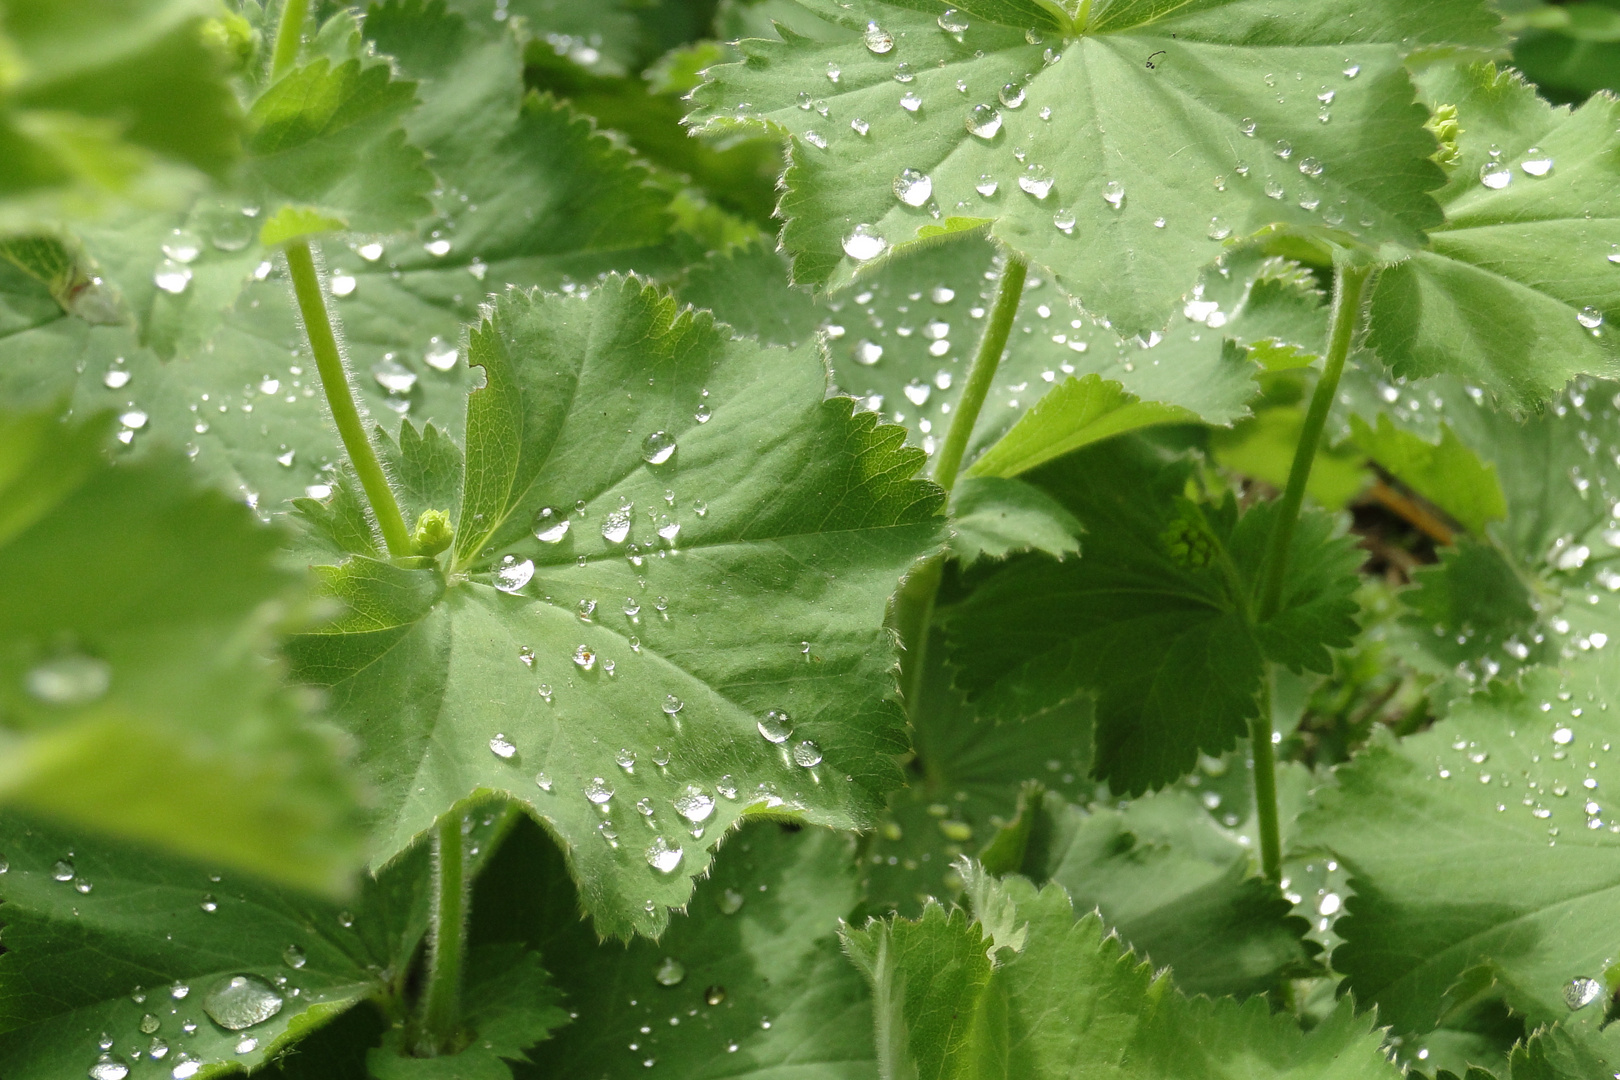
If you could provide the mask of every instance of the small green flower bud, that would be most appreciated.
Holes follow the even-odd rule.
[[[421,514],[412,536],[413,549],[417,555],[435,556],[447,549],[453,538],[453,531],[447,512],[440,510],[428,510]]]

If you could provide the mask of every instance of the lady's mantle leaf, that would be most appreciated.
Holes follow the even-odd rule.
[[[1271,621],[1253,626],[1248,612],[1274,510],[1264,503],[1238,519],[1232,506],[1196,508],[1182,500],[1189,470],[1135,442],[1119,440],[1073,454],[1026,477],[1058,498],[1085,526],[1082,557],[1059,562],[1037,556],[1014,560],[942,614],[958,684],[989,718],[1008,721],[1087,692],[1096,696],[1096,772],[1117,791],[1135,794],[1167,783],[1191,769],[1199,752],[1219,754],[1234,745],[1255,712],[1265,658],[1300,669],[1328,670],[1328,647],[1346,647],[1355,633],[1356,550],[1324,514],[1305,515],[1291,550],[1282,608]]]
[[[333,739],[313,729],[301,703],[280,687],[265,659],[277,610],[293,599],[293,578],[275,565],[282,534],[258,524],[246,508],[199,488],[183,460],[158,454],[140,463],[109,464],[101,458],[106,424],[68,425],[45,412],[0,420],[0,615],[0,803],[314,889],[345,888],[357,855],[355,792],[341,770]],[[125,413],[124,432],[130,436],[146,417]]]
[[[706,315],[678,314],[674,302],[633,280],[611,278],[585,298],[507,294],[472,336],[471,357],[486,381],[469,399],[465,470],[450,571],[402,568],[361,556],[322,572],[350,614],[292,645],[299,672],[331,690],[336,715],[357,735],[383,798],[375,856],[387,860],[456,803],[481,790],[508,791],[558,837],[602,933],[658,932],[709,863],[710,850],[745,810],[777,808],[843,828],[866,823],[897,774],[890,756],[902,746],[882,610],[902,571],[940,537],[938,488],[912,478],[923,456],[844,399],[824,400],[826,371],[813,347],[791,352],[728,340]]]
[[[1318,792],[1317,806],[1301,819],[1299,843],[1331,850],[1348,869],[1355,894],[1335,930],[1345,938],[1332,960],[1358,994],[1377,1000],[1382,1015],[1402,1031],[1424,1033],[1440,1023],[1443,998],[1465,973],[1482,968],[1493,974],[1507,1005],[1533,1025],[1569,1016],[1571,1002],[1585,1008],[1582,978],[1602,981],[1613,950],[1612,928],[1620,914],[1620,825],[1611,799],[1617,742],[1615,669],[1606,645],[1620,636],[1612,605],[1571,605],[1565,612],[1589,653],[1559,669],[1531,670],[1518,687],[1496,687],[1455,708],[1445,723],[1397,744],[1378,744],[1337,773],[1337,783]]]
[[[384,882],[369,881],[351,910],[271,888],[123,844],[107,844],[27,818],[0,816],[8,870],[0,879],[7,950],[0,961],[0,1071],[10,1080],[43,1080],[83,1076],[103,1057],[135,1068],[137,1076],[189,1077],[212,1066],[257,1067],[322,1023],[366,997],[380,996],[414,949],[426,924],[426,896],[412,887],[425,881],[426,859],[412,857]]]
[[[874,986],[880,1068],[885,1076],[916,1076],[931,1080],[999,1076],[1044,1080],[1081,1075],[1168,1080],[1269,1077],[1278,1080],[1394,1080],[1401,1072],[1385,1058],[1370,1017],[1356,1017],[1348,999],[1308,1034],[1288,1014],[1272,1015],[1265,1001],[1189,1000],[1111,934],[1095,912],[1076,922],[1069,896],[1056,884],[1039,890],[1019,877],[997,882],[975,866],[965,872],[979,922],[930,904],[918,922],[895,919],[846,932],[846,948]]]
[[[1518,407],[1538,404],[1578,373],[1613,375],[1620,370],[1613,320],[1620,316],[1620,217],[1613,209],[1620,200],[1620,173],[1613,164],[1620,149],[1620,102],[1603,92],[1577,110],[1547,105],[1517,73],[1479,66],[1435,66],[1420,79],[1422,97],[1433,106],[1456,105],[1461,126],[1458,161],[1447,186],[1437,193],[1448,221],[1431,229],[1428,248],[1381,274],[1372,299],[1369,344],[1400,374],[1414,376],[1451,372]]]
[[[1385,243],[1416,244],[1442,217],[1427,192],[1444,182],[1430,158],[1435,146],[1401,63],[1401,52],[1436,44],[1496,46],[1495,17],[1473,0],[1420,8],[1391,1],[1347,10],[1266,2],[1189,5],[1118,4],[1102,7],[1082,28],[1041,27],[1031,5],[989,4],[945,13],[943,4],[806,0],[807,7],[844,31],[840,40],[745,41],[743,63],[713,68],[690,121],[711,129],[761,121],[790,132],[794,142],[781,208],[796,281],[847,284],[863,264],[938,230],[988,222],[996,239],[1056,274],[1062,286],[1128,334],[1153,330],[1227,239],[1279,222],[1374,248]]]

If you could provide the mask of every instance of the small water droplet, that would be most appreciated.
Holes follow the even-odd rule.
[[[859,135],[866,136],[870,129],[870,123],[861,117],[853,117],[850,123],[850,127]]]
[[[123,1080],[130,1075],[130,1066],[121,1058],[108,1053],[102,1053],[88,1069],[89,1080]]]
[[[218,984],[203,1000],[203,1009],[216,1024],[229,1031],[240,1031],[266,1021],[280,1012],[284,1003],[283,997],[268,981],[254,974],[240,974],[232,976]]]
[[[528,559],[518,560],[513,556],[505,556],[502,564],[496,571],[496,588],[500,591],[512,594],[520,593],[533,577],[534,571],[534,562]]]
[[[601,777],[595,777],[585,786],[585,795],[590,802],[599,806],[603,805],[610,801],[614,794],[614,789]]]
[[[75,873],[74,865],[69,859],[56,860],[53,865],[51,873],[52,878],[59,882],[68,882],[74,879]]]
[[[427,253],[436,257],[442,257],[449,254],[452,249],[452,243],[449,239],[440,238],[431,240],[422,245]]]
[[[657,836],[646,850],[645,857],[649,865],[661,873],[672,873],[681,863],[684,853],[683,848],[677,844],[672,846],[663,836]],[[684,977],[684,969],[680,969],[673,981],[667,983],[662,977],[663,969],[660,969],[659,981],[664,985],[673,985]]]
[[[762,719],[757,722],[757,727],[761,735],[772,743],[781,744],[791,736],[793,729],[793,723],[789,714],[784,711],[772,709],[768,711]]]
[[[1285,194],[1284,189],[1281,184],[1273,180],[1268,179],[1264,186],[1264,191],[1267,197],[1279,200],[1283,198]]]
[[[978,104],[970,110],[965,120],[965,127],[968,133],[986,140],[993,138],[1002,128],[1002,117],[1000,111],[988,104]]]
[[[979,177],[975,187],[979,194],[987,198],[995,194],[999,186],[997,179],[991,173],[983,173]]]
[[[132,375],[127,369],[116,367],[110,367],[103,376],[103,384],[110,389],[121,389],[129,384]]]
[[[914,71],[911,65],[907,62],[901,62],[897,64],[895,72],[893,76],[894,80],[903,84],[910,83],[915,77]]]
[[[854,355],[857,362],[865,366],[875,365],[881,359],[884,350],[882,346],[866,340],[862,340],[855,346]]]
[[[892,183],[894,194],[904,204],[914,207],[921,207],[932,195],[932,182],[931,178],[917,170],[908,167],[902,170]]]
[[[392,395],[408,395],[417,383],[417,374],[389,355],[373,365],[370,372],[379,386]]]
[[[592,670],[596,662],[597,656],[586,644],[578,645],[572,655],[573,662],[583,670],[588,671]]]
[[[1512,180],[1512,173],[1510,168],[1504,163],[1498,160],[1491,160],[1480,167],[1480,180],[1483,185],[1491,189],[1499,190],[1508,186]]]
[[[171,259],[166,259],[158,264],[153,276],[154,284],[160,289],[172,295],[178,295],[186,290],[192,279],[192,271],[188,266]]]
[[[901,98],[899,103],[904,110],[914,113],[918,111],[922,104],[922,100],[915,92],[907,91]]]
[[[1298,167],[1300,172],[1305,175],[1311,177],[1318,177],[1322,175],[1324,171],[1324,166],[1319,160],[1313,157],[1306,157],[1300,161]]]
[[[1600,327],[1604,321],[1604,313],[1594,307],[1588,306],[1581,309],[1576,316],[1579,324],[1586,329],[1594,330]]]
[[[1292,156],[1293,148],[1290,142],[1286,140],[1278,140],[1274,147],[1274,154],[1280,159],[1287,160]]]
[[[1249,137],[1254,137],[1257,130],[1257,124],[1255,120],[1245,117],[1240,122],[1239,129],[1242,134]]]
[[[329,278],[329,290],[334,297],[345,298],[353,294],[357,287],[357,280],[354,275],[344,271],[335,271]]]
[[[1053,178],[1045,166],[1031,163],[1026,168],[1023,174],[1018,177],[1018,184],[1022,190],[1038,199],[1043,200],[1049,195],[1054,182]]]
[[[385,248],[382,243],[373,241],[360,245],[355,249],[361,258],[369,262],[374,262],[381,258]]]
[[[822,754],[820,748],[815,742],[808,740],[803,740],[793,749],[793,757],[796,763],[802,767],[809,768],[820,764],[822,760]]]
[[[282,960],[285,965],[296,970],[304,967],[307,962],[306,952],[296,944],[289,944],[282,953]]]
[[[733,915],[743,907],[745,898],[739,891],[727,887],[717,899],[717,905],[722,914]]]
[[[874,227],[869,224],[859,224],[842,242],[843,249],[848,256],[859,261],[868,261],[881,255],[887,249],[887,241],[875,232]]]
[[[684,706],[683,701],[678,697],[672,694],[668,694],[661,706],[663,712],[668,715],[673,716],[680,712]]]
[[[517,754],[517,747],[502,733],[497,733],[488,742],[489,749],[496,756],[504,760],[509,760]]]
[[[204,894],[199,904],[200,909],[206,913],[215,913],[218,909],[218,900],[211,894]]]
[[[1344,77],[1348,79],[1354,79],[1360,72],[1360,64],[1352,64],[1343,70]]]
[[[163,253],[170,258],[182,263],[189,263],[195,260],[200,253],[202,245],[201,240],[193,233],[187,230],[178,228],[173,230],[161,246]]]
[[[601,529],[601,533],[604,539],[615,545],[624,543],[630,533],[632,522],[633,504],[626,504],[606,514]]]
[[[46,661],[30,669],[25,679],[25,686],[29,694],[40,702],[55,706],[82,706],[92,703],[106,694],[111,682],[111,666],[104,661],[79,654],[65,654]]]
[[[895,44],[893,36],[874,21],[869,22],[863,36],[864,43],[869,51],[877,55],[884,55],[893,50]]]
[[[1026,90],[1021,84],[1014,82],[1006,82],[998,93],[999,100],[1007,108],[1016,109],[1022,106],[1026,99]]]
[[[553,788],[553,783],[547,773],[541,771],[536,773],[535,778],[536,785],[544,792],[551,792]]]
[[[1113,209],[1118,210],[1122,208],[1125,200],[1125,189],[1119,181],[1109,181],[1103,188],[1102,197]]]
[[[704,993],[704,999],[706,1004],[710,1006],[716,1006],[720,1004],[725,1000],[727,995],[726,990],[723,986],[717,984],[707,988]]]
[[[570,522],[567,516],[554,508],[547,506],[538,512],[534,525],[534,536],[543,543],[554,544],[559,542],[568,534]]]
[[[655,972],[654,977],[659,984],[668,987],[677,985],[684,980],[686,973],[684,965],[679,961],[671,957],[665,957]]]
[[[970,25],[966,18],[956,8],[947,8],[937,17],[937,23],[942,30],[954,34],[966,32]]]
[[[715,807],[715,800],[700,787],[690,784],[685,786],[674,801],[675,808],[682,817],[695,824],[705,821],[712,815]]]
[[[139,1022],[139,1030],[144,1034],[151,1035],[156,1033],[161,1028],[161,1021],[155,1014],[147,1013],[142,1016]]]
[[[1587,977],[1575,977],[1564,987],[1564,997],[1566,1004],[1571,1011],[1579,1010],[1599,999],[1603,993],[1603,986],[1598,980]]]

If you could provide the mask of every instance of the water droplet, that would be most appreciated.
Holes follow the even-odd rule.
[[[1278,140],[1275,145],[1273,151],[1278,158],[1284,160],[1288,160],[1291,156],[1293,152],[1293,148],[1290,142],[1286,140]]]
[[[295,970],[303,968],[308,960],[305,951],[296,944],[289,944],[282,953],[282,960],[285,965]]]
[[[1281,184],[1273,180],[1267,180],[1264,186],[1264,193],[1270,198],[1279,200],[1283,198],[1285,194],[1284,189]]]
[[[605,516],[600,532],[606,541],[615,545],[624,543],[630,532],[632,521],[633,504],[625,504]]]
[[[139,1030],[144,1034],[151,1035],[156,1033],[161,1028],[161,1021],[155,1014],[147,1013],[142,1016],[139,1022]]]
[[[792,735],[793,723],[789,714],[784,711],[772,709],[756,724],[760,734],[769,741],[776,744],[782,744]]]
[[[871,128],[869,122],[859,117],[853,117],[850,123],[850,127],[859,135],[866,136]]]
[[[1322,175],[1324,171],[1324,166],[1319,160],[1312,157],[1307,157],[1302,159],[1298,166],[1300,172],[1305,175],[1311,177],[1318,177]]]
[[[126,369],[115,367],[110,367],[103,376],[103,384],[110,389],[122,389],[131,381],[131,373]]]
[[[569,532],[570,522],[567,516],[554,508],[546,506],[537,513],[534,525],[534,534],[541,542],[552,544],[560,542]]]
[[[250,1053],[257,1049],[258,1041],[255,1037],[245,1036],[235,1044],[234,1051],[237,1055],[242,1055]]]
[[[263,1022],[278,1014],[284,1003],[283,998],[271,984],[259,976],[251,974],[239,974],[222,981],[202,1000],[203,1009],[214,1022],[226,1030],[240,1031]]]
[[[255,232],[253,217],[244,211],[244,213],[228,214],[216,223],[210,235],[210,241],[216,249],[228,252],[242,251],[252,242]]]
[[[894,180],[892,185],[895,196],[904,204],[914,207],[920,207],[932,196],[932,182],[931,178],[917,170],[907,167]]]
[[[803,134],[804,141],[819,149],[826,149],[828,145],[828,141],[825,136],[813,130],[807,130]]]
[[[680,712],[684,706],[683,701],[678,697],[672,694],[668,694],[661,706],[663,712],[668,715],[673,716]]]
[[[687,971],[682,963],[671,957],[665,957],[655,972],[654,978],[661,985],[668,987],[677,985],[684,980]]]
[[[1599,999],[1603,993],[1603,986],[1598,980],[1587,977],[1575,977],[1564,987],[1564,997],[1566,1004],[1571,1011],[1579,1010]]]
[[[455,347],[444,345],[437,336],[430,340],[429,348],[424,355],[424,360],[427,365],[435,370],[442,372],[447,372],[454,368],[459,358],[459,352]]]
[[[488,741],[489,748],[494,755],[504,760],[509,760],[517,754],[517,747],[502,733],[498,733]]]
[[[161,246],[163,253],[170,258],[182,263],[189,263],[195,260],[201,251],[201,240],[193,233],[183,229],[174,229]]]
[[[599,806],[607,803],[614,796],[614,789],[601,777],[595,777],[585,786],[585,794],[589,801]]]
[[[1554,743],[1560,745],[1568,745],[1573,739],[1573,733],[1571,729],[1567,727],[1560,727],[1553,732],[1551,738]]]
[[[186,290],[192,278],[192,272],[189,267],[172,259],[166,259],[159,263],[154,272],[153,279],[155,286],[172,295],[178,295]]]
[[[69,859],[56,860],[53,865],[51,873],[52,878],[59,882],[68,882],[74,879],[75,873],[75,866]]]
[[[1595,330],[1604,323],[1604,314],[1595,307],[1587,306],[1577,313],[1577,321],[1583,328]]]
[[[372,366],[371,371],[374,379],[384,390],[393,395],[408,395],[417,382],[417,375],[389,355],[384,358]]]
[[[1240,132],[1244,135],[1253,138],[1257,130],[1257,123],[1251,118],[1244,117],[1240,122]]]
[[[965,120],[965,129],[972,135],[987,140],[992,138],[1001,130],[1002,120],[1000,111],[988,104],[979,104],[972,108]]]
[[[915,92],[907,91],[902,97],[899,102],[902,108],[909,112],[915,113],[919,110],[922,104],[922,100]]]
[[[1038,164],[1031,163],[1026,168],[1024,172],[1017,180],[1021,190],[1043,201],[1050,193],[1054,180],[1046,167]]]
[[[717,899],[717,905],[722,914],[733,915],[743,906],[745,898],[740,892],[730,888],[726,888]]]
[[[384,245],[379,242],[368,242],[357,247],[356,250],[360,257],[369,262],[374,262],[381,258],[384,251]]]
[[[176,1080],[188,1080],[201,1070],[203,1062],[197,1059],[182,1059],[174,1068],[171,1075]]]
[[[130,1074],[130,1067],[122,1058],[103,1052],[89,1068],[87,1074],[90,1080],[124,1080]]]
[[[842,242],[843,249],[848,256],[859,261],[868,261],[881,255],[887,248],[887,241],[875,232],[874,227],[868,224],[859,224]]]
[[[969,23],[956,8],[947,8],[938,16],[937,23],[942,30],[953,34],[965,32],[969,27]]]
[[[536,773],[535,778],[536,785],[544,792],[551,792],[553,788],[553,783],[547,773],[541,771]]]
[[[329,290],[334,297],[345,298],[353,294],[357,287],[357,279],[351,274],[344,271],[335,271],[329,278]]]
[[[1123,207],[1125,196],[1124,186],[1119,181],[1109,181],[1104,187],[1102,194],[1103,200],[1117,211]]]
[[[869,51],[877,55],[884,55],[890,52],[894,47],[895,43],[892,35],[875,22],[869,22],[863,36],[864,42]]]
[[[991,173],[983,173],[979,177],[975,187],[979,194],[987,198],[995,194],[999,186],[997,179]]]
[[[40,702],[55,706],[83,706],[100,699],[110,687],[111,667],[104,661],[79,654],[66,654],[44,662],[30,669],[25,679],[25,685],[29,694]]]
[[[199,902],[199,906],[202,911],[206,913],[215,913],[218,909],[218,900],[211,894],[205,893]]]
[[[855,346],[854,355],[857,362],[865,366],[875,365],[881,358],[884,352],[882,346],[866,340],[862,340]]]
[[[928,384],[917,379],[912,379],[908,385],[903,388],[904,395],[915,405],[920,407],[926,403],[931,393],[931,388]]]
[[[998,93],[998,97],[1001,103],[1007,108],[1016,109],[1022,106],[1026,99],[1026,91],[1022,85],[1014,82],[1007,82]]]
[[[583,621],[588,622],[592,621],[592,617],[597,607],[597,603],[594,599],[586,598],[580,600],[576,606],[576,610],[579,618]]]
[[[733,777],[729,774],[724,774],[716,783],[716,789],[719,794],[728,799],[733,800],[737,798],[738,792],[738,787]]]
[[[1499,190],[1508,186],[1512,180],[1512,173],[1510,168],[1502,162],[1497,160],[1490,160],[1480,168],[1480,182],[1488,188]]]
[[[897,64],[895,72],[893,76],[894,80],[903,84],[912,82],[915,76],[911,65],[906,62],[901,62]]]
[[[820,764],[822,760],[822,753],[819,747],[815,742],[808,740],[803,740],[793,749],[793,757],[796,763],[802,767],[809,768]]]
[[[76,892],[87,895],[93,890],[93,883],[82,877],[76,877],[73,882],[73,886]]]
[[[1344,77],[1348,79],[1354,79],[1360,72],[1360,64],[1352,64],[1343,70]]]
[[[685,786],[674,801],[675,808],[682,817],[695,824],[705,821],[712,815],[715,807],[715,800],[700,787],[690,784]]]
[[[452,243],[449,239],[439,238],[424,243],[423,247],[426,252],[436,257],[442,257],[448,254],[452,248]]]
[[[576,649],[572,655],[573,662],[583,670],[588,671],[593,669],[597,658],[595,652],[585,645],[581,644]]]
[[[705,989],[704,996],[705,1003],[710,1006],[716,1006],[720,1004],[725,1000],[727,995],[726,990],[723,986],[716,984]]]
[[[517,594],[529,583],[534,573],[534,564],[532,560],[526,559],[519,561],[510,555],[505,557],[501,566],[497,569],[495,586],[498,590],[511,594]]]
[[[678,845],[672,845],[663,836],[657,836],[646,850],[645,857],[649,865],[661,873],[672,873],[681,863],[684,853],[683,848]],[[662,977],[663,969],[660,969],[659,981],[665,985],[673,985],[684,977],[684,969],[680,969],[672,982],[666,982]]]
[[[1533,147],[1526,152],[1526,158],[1521,164],[1522,170],[1528,175],[1539,178],[1548,175],[1554,167],[1554,159],[1546,155],[1538,148]]]

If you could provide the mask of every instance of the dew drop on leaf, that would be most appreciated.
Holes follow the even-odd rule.
[[[602,537],[612,544],[623,544],[629,535],[632,522],[633,504],[626,504],[610,512],[605,516],[601,529]]]
[[[900,104],[903,109],[909,112],[914,113],[918,111],[922,104],[922,99],[914,92],[909,91],[900,98]]]
[[[745,898],[739,891],[726,887],[716,901],[717,905],[722,914],[733,915],[743,907]]]
[[[174,229],[162,244],[161,249],[166,256],[181,263],[189,263],[195,260],[201,251],[201,241],[194,233],[183,229]]]
[[[982,173],[975,185],[975,189],[981,195],[987,198],[995,194],[999,186],[997,179],[991,173]]]
[[[955,8],[947,8],[937,17],[937,23],[942,30],[953,34],[965,32],[970,25],[966,18]]]
[[[158,264],[153,275],[153,282],[160,289],[172,295],[178,295],[186,290],[193,277],[190,267],[171,259],[165,259]]]
[[[738,795],[738,788],[734,779],[730,774],[724,774],[716,783],[716,790],[724,797],[730,800],[735,800]]]
[[[906,205],[920,208],[932,195],[932,179],[918,170],[907,167],[893,181],[892,187],[896,198]]]
[[[53,865],[51,873],[52,878],[59,882],[68,882],[72,880],[75,874],[74,864],[69,860],[64,859],[56,861]]]
[[[661,707],[663,712],[672,717],[683,709],[684,705],[683,701],[677,696],[671,694],[666,696]]]
[[[672,957],[665,957],[655,971],[654,978],[661,985],[668,987],[676,986],[683,981],[686,975],[686,970],[683,964]]]
[[[280,1012],[284,1003],[282,996],[268,981],[254,974],[238,974],[223,980],[203,999],[202,1007],[211,1019],[222,1028],[232,1031],[240,1031],[266,1021]]]
[[[585,795],[590,802],[599,806],[606,804],[613,798],[614,790],[602,777],[595,777],[585,786]]]
[[[391,354],[372,366],[371,373],[376,382],[387,392],[394,395],[405,395],[410,393],[417,381],[417,375],[393,358]]]
[[[686,785],[674,801],[675,810],[685,819],[695,824],[705,821],[712,815],[716,801],[701,788],[695,785]]]
[[[883,346],[866,340],[862,340],[855,346],[854,355],[857,362],[865,366],[875,365],[883,356]]]
[[[1240,122],[1239,129],[1242,134],[1248,137],[1254,137],[1257,130],[1257,123],[1251,118],[1244,117]]]
[[[82,706],[92,703],[106,694],[111,682],[111,667],[104,661],[79,654],[65,654],[46,661],[30,669],[25,679],[25,686],[29,694],[40,702],[55,706]]]
[[[1571,1011],[1579,1010],[1596,1001],[1603,994],[1603,986],[1598,980],[1587,977],[1575,977],[1565,986],[1563,991],[1566,1004]]]
[[[1016,109],[1022,106],[1026,99],[1026,90],[1021,84],[1014,82],[1006,82],[998,92],[999,101],[1007,108]]]
[[[1594,330],[1600,327],[1604,321],[1604,314],[1595,307],[1587,306],[1577,313],[1577,321],[1584,328]]]
[[[130,1075],[130,1067],[122,1058],[108,1053],[102,1053],[89,1068],[87,1074],[90,1080],[123,1080]]]
[[[1022,190],[1038,199],[1043,200],[1049,195],[1054,182],[1053,178],[1045,166],[1032,163],[1026,166],[1024,173],[1018,178],[1018,184]]]
[[[306,952],[296,944],[289,944],[282,953],[282,958],[285,965],[296,970],[304,967],[307,961]]]
[[[534,536],[543,543],[554,544],[559,542],[568,534],[570,522],[567,516],[554,508],[547,506],[538,512],[534,525]]]
[[[116,367],[110,367],[103,376],[103,384],[110,389],[121,389],[130,383],[131,374],[128,370]]]
[[[874,227],[869,224],[858,224],[849,236],[845,237],[842,243],[843,250],[849,257],[861,261],[871,260],[882,254],[887,247],[887,241],[875,232]]]
[[[510,760],[517,752],[517,747],[502,733],[497,733],[488,742],[490,750],[495,756],[504,760]]]
[[[772,743],[781,744],[792,735],[793,725],[790,715],[784,711],[772,709],[768,711],[762,719],[757,722],[757,727],[761,735]]]
[[[645,857],[649,865],[661,873],[672,873],[681,863],[684,853],[683,848],[678,845],[672,845],[664,837],[660,836],[654,839],[645,852]],[[684,975],[684,968],[674,981],[678,982]],[[660,981],[665,985],[674,985],[674,982],[666,982],[661,978]]]
[[[850,123],[850,127],[859,135],[863,136],[869,133],[870,127],[869,122],[862,118],[858,117],[853,117]]]
[[[1491,160],[1480,167],[1480,182],[1489,189],[1499,190],[1508,186],[1512,180],[1512,171],[1503,161]]]
[[[504,557],[502,565],[496,570],[496,589],[511,594],[519,593],[532,579],[534,572],[534,562],[528,559],[518,560],[513,556],[509,555]]]
[[[161,1021],[155,1014],[147,1013],[142,1016],[139,1022],[139,1030],[144,1034],[153,1035],[161,1028]]]
[[[972,135],[987,140],[992,138],[1001,130],[1002,118],[998,109],[986,104],[978,104],[971,109],[965,121],[965,129]]]
[[[725,987],[717,984],[707,988],[704,993],[704,999],[706,1004],[710,1006],[716,1006],[720,1004],[725,1000],[727,995]]]
[[[1118,210],[1123,207],[1125,198],[1125,189],[1119,181],[1109,181],[1103,188],[1102,197],[1113,209]]]
[[[595,652],[585,645],[580,644],[572,654],[572,661],[583,670],[588,671],[593,669],[597,658]]]
[[[626,773],[633,774],[637,756],[634,750],[622,747],[615,753],[615,761]]]
[[[815,742],[808,740],[803,740],[793,749],[793,757],[796,763],[802,767],[809,768],[820,764],[823,758],[819,747]]]
[[[877,55],[884,55],[893,50],[895,44],[893,36],[876,22],[869,22],[863,36],[864,43],[869,51]]]

